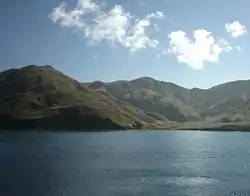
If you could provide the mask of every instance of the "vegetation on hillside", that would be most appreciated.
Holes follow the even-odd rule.
[[[250,81],[237,81],[219,85],[208,89],[188,89],[169,82],[158,81],[149,77],[144,77],[129,81],[118,81],[107,83],[101,81],[97,81],[87,84],[81,83],[67,76],[50,66],[41,66],[31,65],[23,68],[7,70],[0,73],[0,128],[10,128],[18,125],[23,127],[38,128],[36,127],[44,128],[48,127],[55,128],[69,127],[83,129],[123,129],[198,129],[215,127],[242,126],[247,127],[246,124],[250,119]]]

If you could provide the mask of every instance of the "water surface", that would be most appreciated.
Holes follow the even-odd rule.
[[[250,133],[232,132],[192,132],[178,131],[174,132],[120,132],[98,133],[0,133],[0,196],[114,196],[127,196],[134,195],[139,196],[188,195],[192,196],[225,195],[250,195]]]

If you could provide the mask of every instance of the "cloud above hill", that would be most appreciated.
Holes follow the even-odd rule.
[[[144,18],[137,18],[130,13],[125,11],[121,5],[117,5],[113,6],[110,10],[106,11],[104,10],[104,6],[95,2],[91,0],[79,0],[75,8],[71,10],[67,9],[67,3],[62,3],[57,7],[54,8],[50,14],[49,17],[54,23],[58,24],[62,27],[70,27],[75,29],[83,33],[84,37],[98,43],[103,41],[114,44],[117,44],[126,48],[133,52],[140,49],[147,48],[156,48],[160,41],[150,37],[148,34],[149,29],[156,24],[152,21],[165,18],[164,14],[158,11],[156,12],[147,14]]]
[[[233,38],[237,38],[241,36],[246,34],[247,32],[247,30],[245,26],[243,25],[238,21],[232,21],[234,22],[226,23],[225,26],[226,32],[230,33]]]
[[[97,1],[91,0],[78,0],[74,8],[70,8],[66,3],[62,3],[53,9],[49,16],[52,22],[64,28],[70,28],[78,32],[91,42],[98,43],[106,43],[127,48],[131,53],[143,49],[155,49],[156,55],[156,59],[160,59],[161,55],[165,55],[168,54],[176,57],[178,62],[186,64],[191,68],[198,70],[203,69],[205,63],[218,63],[220,59],[220,55],[234,50],[241,50],[240,46],[234,45],[224,38],[215,36],[211,31],[204,29],[197,29],[193,31],[191,36],[187,35],[187,32],[178,29],[172,32],[168,29],[169,33],[165,32],[165,39],[167,39],[167,49],[162,49],[161,44],[164,42],[157,37],[160,31],[162,37],[161,28],[156,21],[165,19],[166,17],[163,12],[157,11],[147,14],[142,17],[137,17],[124,9],[123,5],[116,5],[112,6],[107,9],[106,3],[97,3]],[[231,35],[232,38],[237,38],[246,34],[247,30],[245,26],[238,21],[234,21],[225,24],[224,30]]]
[[[185,32],[180,30],[169,33],[169,43],[168,53],[176,56],[177,60],[181,63],[185,63],[194,69],[202,69],[205,62],[217,63],[219,60],[219,56],[222,51],[227,52],[231,51],[232,47],[230,45],[226,40],[222,39],[215,39],[212,35],[212,33],[204,29],[198,29],[193,32],[193,36],[194,40],[190,39]]]

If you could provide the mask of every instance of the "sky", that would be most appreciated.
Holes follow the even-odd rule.
[[[40,1],[32,0],[24,1],[0,1],[0,20],[1,24],[0,35],[0,71],[12,68],[18,68],[28,65],[49,65],[82,82],[88,82],[99,80],[108,82],[118,80],[130,80],[139,77],[148,76],[160,80],[174,83],[189,88],[208,88],[228,81],[250,79],[250,65],[249,61],[250,41],[250,35],[248,31],[250,27],[249,13],[250,7],[250,1],[246,0],[231,1],[225,0],[194,0],[190,1],[182,0],[100,0],[46,0]]]

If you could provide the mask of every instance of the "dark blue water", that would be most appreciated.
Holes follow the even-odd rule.
[[[112,133],[8,133],[0,134],[0,196],[127,196],[134,195],[139,196],[188,195],[192,196],[225,195],[250,195],[250,133],[244,133],[236,132],[232,133],[212,132],[137,132],[133,133],[125,132]]]

